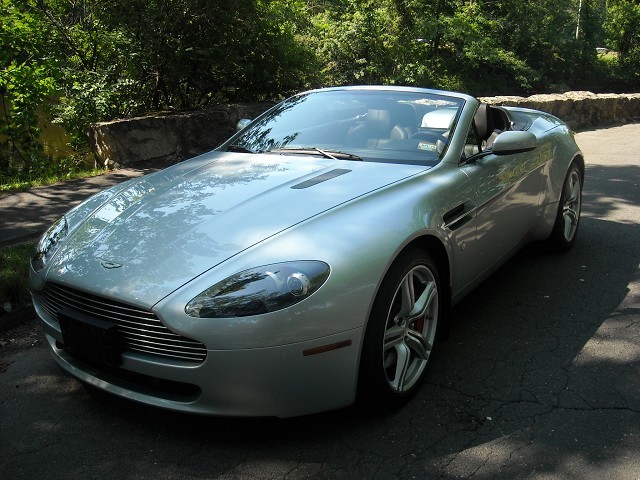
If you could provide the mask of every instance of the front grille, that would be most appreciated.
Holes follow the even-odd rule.
[[[37,293],[36,297],[41,307],[57,320],[58,313],[62,308],[67,307],[83,312],[97,318],[114,322],[119,333],[124,341],[126,350],[145,353],[159,357],[174,359],[195,363],[202,363],[206,357],[206,348],[201,343],[174,333],[162,324],[154,313],[109,299],[100,297],[77,290],[55,284],[48,283],[43,290]]]

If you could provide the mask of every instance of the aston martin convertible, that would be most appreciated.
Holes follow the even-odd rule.
[[[31,260],[30,284],[35,310],[43,323],[48,347],[59,366],[83,382],[131,400],[178,411],[216,415],[289,417],[340,408],[357,401],[385,408],[400,405],[411,397],[425,377],[433,348],[451,320],[450,308],[527,243],[545,240],[555,250],[570,250],[578,234],[585,163],[569,128],[559,118],[537,111],[488,105],[466,94],[407,87],[338,87],[304,92],[279,103],[254,120],[240,120],[237,133],[216,150],[100,192],[64,215],[41,236]]]

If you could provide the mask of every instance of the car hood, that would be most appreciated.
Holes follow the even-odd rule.
[[[316,159],[310,156],[260,155],[214,152],[132,181],[113,190],[111,195],[99,194],[69,214],[70,233],[60,245],[48,268],[46,279],[149,308],[166,296],[194,278],[242,251],[292,226],[353,199],[422,171],[427,167]]]

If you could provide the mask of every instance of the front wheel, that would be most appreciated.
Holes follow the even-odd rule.
[[[569,169],[564,182],[554,228],[549,240],[556,249],[562,252],[568,251],[574,244],[578,231],[580,220],[582,196],[582,174],[578,165],[574,161]]]
[[[419,250],[410,250],[398,259],[388,272],[382,283],[371,312],[365,336],[360,367],[359,398],[366,403],[385,406],[402,402],[417,390],[426,370],[433,348],[443,308],[440,278],[436,264],[428,254]]]

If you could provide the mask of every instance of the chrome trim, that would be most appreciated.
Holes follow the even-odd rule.
[[[148,311],[113,300],[100,297],[67,287],[48,282],[44,289],[36,293],[35,297],[41,307],[55,319],[62,308],[67,307],[116,324],[117,330],[122,337],[127,351],[133,351],[166,358],[194,363],[200,363],[204,361],[207,355],[206,347],[198,341],[181,336],[168,329],[157,317],[153,312]]]
[[[475,206],[470,209],[462,211],[462,212],[451,220],[446,221],[446,223],[443,223],[442,227],[451,230],[455,230],[455,228],[452,228],[453,226],[466,217],[472,218],[475,214],[479,207]]]

